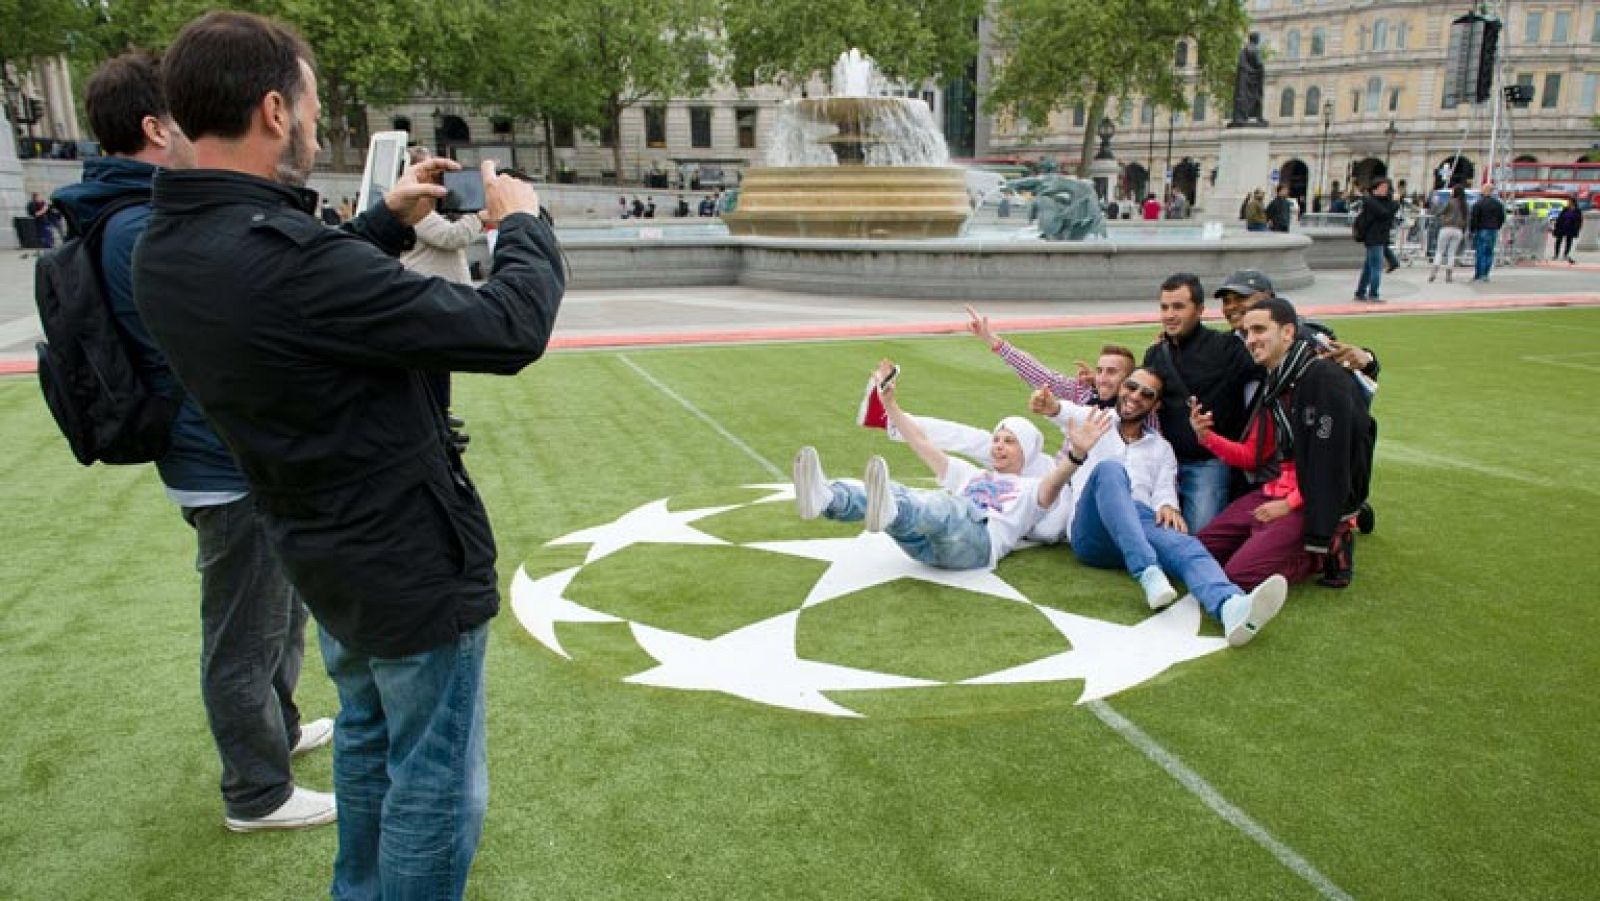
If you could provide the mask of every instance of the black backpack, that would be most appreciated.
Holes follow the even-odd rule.
[[[48,406],[77,460],[86,467],[97,460],[110,464],[151,463],[164,455],[170,444],[171,427],[179,408],[180,399],[160,396],[143,384],[119,329],[104,287],[100,263],[103,231],[115,214],[128,207],[148,201],[148,197],[129,197],[110,204],[84,233],[69,239],[56,251],[40,256],[36,266],[35,293],[40,319],[47,341],[36,344],[40,384]]]

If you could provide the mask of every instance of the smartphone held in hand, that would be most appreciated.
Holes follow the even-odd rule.
[[[485,192],[481,172],[475,168],[464,168],[458,171],[446,171],[441,174],[441,183],[448,193],[438,201],[437,210],[442,213],[454,214],[473,213],[483,210],[485,206]]]

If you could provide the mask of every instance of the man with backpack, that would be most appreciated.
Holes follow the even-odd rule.
[[[85,161],[83,181],[60,189],[53,197],[81,233],[91,231],[98,244],[99,285],[116,323],[102,334],[120,340],[139,383],[164,400],[169,442],[148,444],[167,493],[197,533],[202,625],[201,687],[209,725],[222,763],[221,787],[227,828],[237,831],[302,828],[336,820],[334,796],[294,785],[291,757],[330,743],[334,726],[328,718],[302,724],[293,696],[301,669],[307,611],[268,546],[244,478],[227,449],[192,400],[183,395],[165,357],[140,318],[133,299],[131,256],[149,220],[153,179],[160,168],[186,168],[193,164],[192,147],[168,113],[155,58],[132,52],[104,63],[87,84],[85,106],[93,130],[107,155]],[[60,366],[71,366],[68,347],[50,352]],[[116,462],[117,454],[91,448],[86,454]],[[59,273],[46,273],[47,259],[40,274],[63,286]]]

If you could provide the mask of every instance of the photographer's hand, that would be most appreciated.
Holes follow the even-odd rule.
[[[537,192],[529,183],[506,174],[496,175],[495,161],[485,160],[480,167],[485,188],[485,209],[481,216],[486,227],[497,225],[504,217],[515,213],[524,212],[538,217],[540,204]]]
[[[431,158],[407,167],[401,177],[383,198],[386,206],[406,227],[414,226],[434,211],[436,201],[446,195],[446,190],[440,183],[440,174],[444,171],[460,169],[459,164],[452,160],[441,158]]]

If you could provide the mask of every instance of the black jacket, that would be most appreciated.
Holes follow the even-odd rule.
[[[1265,210],[1271,230],[1278,232],[1288,232],[1292,222],[1292,206],[1288,198],[1275,196],[1268,204]]]
[[[1290,417],[1294,433],[1293,452],[1300,493],[1304,501],[1305,525],[1303,539],[1306,550],[1324,554],[1341,519],[1355,513],[1368,496],[1377,426],[1359,389],[1342,367],[1328,360],[1316,359],[1292,388]]]
[[[1214,455],[1200,444],[1189,423],[1188,398],[1193,395],[1214,414],[1215,430],[1225,438],[1240,440],[1248,412],[1244,400],[1244,385],[1258,376],[1258,370],[1242,343],[1232,333],[1212,330],[1202,325],[1176,342],[1164,335],[1146,351],[1142,365],[1162,375],[1164,386],[1158,416],[1164,437],[1170,442],[1180,463],[1215,459]]]
[[[1504,204],[1492,194],[1486,194],[1472,205],[1469,215],[1469,232],[1476,232],[1482,230],[1498,230],[1503,227],[1506,216]]]
[[[1363,198],[1361,208],[1353,225],[1353,234],[1362,245],[1368,247],[1387,245],[1390,241],[1398,205],[1394,200],[1369,193]]]
[[[494,543],[486,511],[447,438],[447,427],[425,384],[423,371],[516,372],[543,354],[565,286],[556,239],[543,223],[523,213],[501,222],[492,279],[479,290],[408,271],[394,258],[413,237],[381,204],[336,230],[314,219],[316,194],[239,173],[193,170],[162,172],[155,181],[153,216],[135,258],[134,294],[141,313],[184,386],[228,444],[249,481],[274,551],[322,626],[341,642],[361,652],[390,658],[430,650],[491,619],[499,606]]]

